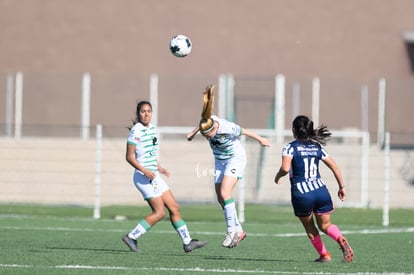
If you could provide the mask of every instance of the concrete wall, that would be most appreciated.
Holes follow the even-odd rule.
[[[148,80],[151,73],[160,75],[160,126],[189,126],[196,122],[200,111],[200,94],[206,85],[217,82],[219,74],[232,73],[240,80],[236,87],[236,94],[244,98],[237,107],[240,115],[238,122],[247,127],[264,128],[268,122],[264,119],[254,120],[255,110],[264,110],[269,106],[253,105],[259,101],[270,102],[273,94],[272,79],[276,74],[286,74],[289,92],[295,83],[300,83],[303,97],[301,104],[303,113],[310,115],[310,83],[313,76],[321,79],[321,108],[320,120],[332,129],[361,128],[361,85],[369,85],[369,127],[372,138],[377,135],[378,79],[387,78],[387,130],[392,133],[394,142],[414,145],[410,114],[414,97],[414,80],[403,36],[404,32],[414,30],[414,2],[410,0],[354,0],[342,1],[320,0],[309,1],[271,0],[212,0],[208,1],[120,0],[71,0],[0,0],[0,102],[5,102],[5,74],[23,71],[25,95],[23,123],[33,127],[40,125],[79,125],[80,80],[82,72],[90,72],[92,76],[92,103],[91,124],[125,127],[133,116],[136,100],[148,98]],[[184,59],[175,58],[168,51],[169,38],[178,33],[189,35],[194,45],[192,54]],[[260,89],[264,77],[270,79],[270,89]],[[0,126],[5,122],[4,111],[0,111]],[[247,79],[255,80],[245,87],[242,82]],[[41,102],[37,98],[48,99]],[[183,107],[183,102],[191,102]],[[287,116],[287,125],[291,119]]]
[[[96,142],[92,140],[86,142],[76,139],[25,138],[19,141],[2,138],[0,142],[0,199],[0,203],[33,203],[93,206],[95,199]],[[182,202],[215,202],[215,197],[211,174],[213,163],[211,152],[206,141],[199,136],[191,143],[181,138],[170,139],[164,138],[162,142],[160,162],[171,171],[171,177],[167,180],[178,200]],[[132,169],[125,160],[125,139],[104,139],[102,153],[100,200],[102,205],[123,204],[145,204],[132,182]],[[261,187],[257,188],[257,164],[259,145],[255,142],[246,144],[249,157],[247,172],[244,180],[246,201],[255,203],[290,204],[290,186],[287,178],[283,179],[283,184],[277,187],[273,182],[273,178],[280,164],[280,156],[282,145],[272,141],[272,146],[267,148],[261,169],[262,177]],[[337,185],[327,168],[322,168],[322,174],[335,200],[336,206],[359,206],[361,199],[361,177],[360,162],[357,143],[351,151],[349,145],[332,144],[326,147],[340,166],[344,175],[348,193],[348,200],[343,204],[336,199]],[[412,196],[414,185],[408,181],[413,180],[412,165],[414,161],[414,153],[405,151],[391,151],[390,179],[391,177],[390,202],[391,207],[414,207]],[[384,181],[384,157],[383,152],[372,146],[369,152],[369,174],[368,199],[370,207],[381,207],[384,199],[383,187]],[[237,200],[239,195],[237,189],[233,194]],[[356,152],[350,155],[350,151]]]

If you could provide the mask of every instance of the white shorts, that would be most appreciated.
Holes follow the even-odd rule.
[[[215,184],[217,184],[222,183],[224,175],[229,176],[235,177],[238,179],[242,179],[244,175],[247,162],[245,158],[240,159],[234,158],[233,159],[225,160],[215,160],[215,171],[214,180]]]
[[[133,178],[134,183],[136,187],[140,192],[145,200],[149,200],[152,198],[158,197],[162,195],[165,191],[169,190],[169,186],[167,184],[163,179],[157,171],[156,173],[156,177],[152,180],[151,180],[147,177],[141,173],[137,171],[135,171]]]

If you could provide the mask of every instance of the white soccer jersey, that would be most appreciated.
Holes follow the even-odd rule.
[[[216,160],[225,160],[237,157],[245,158],[246,154],[245,150],[242,145],[239,138],[242,133],[242,128],[237,124],[218,117],[214,115],[211,118],[215,121],[217,121],[219,125],[217,132],[213,137],[209,139],[209,143],[214,155]]]
[[[156,126],[151,124],[147,127],[146,127],[140,123],[136,123],[130,130],[127,142],[131,144],[136,146],[136,153],[135,151],[136,158],[140,164],[144,166],[147,169],[154,172],[158,171],[157,155],[158,151],[158,135]]]

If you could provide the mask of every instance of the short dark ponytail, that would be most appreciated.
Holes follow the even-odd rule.
[[[299,115],[294,119],[292,123],[292,127],[294,131],[295,138],[302,140],[311,140],[320,144],[325,145],[327,141],[331,135],[331,132],[327,128],[327,126],[323,125],[314,130],[314,125],[313,121],[308,118],[309,117],[303,115]]]

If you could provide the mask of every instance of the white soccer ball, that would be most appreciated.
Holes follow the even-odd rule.
[[[181,58],[186,56],[189,55],[192,49],[192,44],[190,40],[187,36],[183,35],[176,35],[171,39],[169,44],[169,48],[172,54],[177,57]]]

